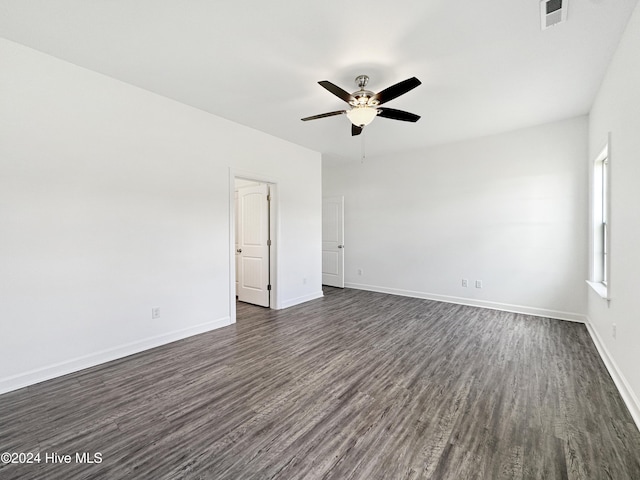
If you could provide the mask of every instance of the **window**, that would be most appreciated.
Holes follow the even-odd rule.
[[[601,176],[601,192],[602,192],[599,204],[601,211],[601,222],[600,226],[602,250],[601,257],[601,282],[606,286],[608,278],[608,223],[607,225],[608,217],[608,168],[609,164],[608,157],[604,157],[604,161],[600,162]]]
[[[609,235],[610,231],[609,218],[610,188],[610,158],[608,144],[595,160],[593,174],[592,197],[593,201],[592,208],[592,247],[591,276],[589,285],[604,298],[608,296],[610,247]]]

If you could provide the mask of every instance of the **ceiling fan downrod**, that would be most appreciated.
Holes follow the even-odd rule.
[[[364,90],[364,88],[368,83],[370,78],[366,75],[360,75],[355,78],[355,82],[358,87],[362,90]]]

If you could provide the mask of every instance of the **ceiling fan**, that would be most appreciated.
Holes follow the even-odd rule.
[[[422,84],[417,78],[413,77],[386,88],[378,93],[374,93],[364,89],[370,78],[366,75],[360,75],[354,80],[360,89],[351,94],[327,80],[317,82],[323,87],[351,106],[350,110],[340,110],[302,118],[302,122],[327,117],[346,114],[352,124],[352,135],[359,135],[365,126],[372,122],[376,116],[397,120],[412,122],[417,122],[421,117],[408,112],[379,106],[402,95]]]

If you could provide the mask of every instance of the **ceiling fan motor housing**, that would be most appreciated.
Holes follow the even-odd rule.
[[[375,93],[363,88],[368,84],[369,78],[367,75],[360,75],[355,78],[355,82],[359,89],[358,91],[352,93],[351,95],[353,98],[348,103],[354,107],[366,107],[364,106],[374,107],[379,104],[380,101],[373,99]]]
[[[350,101],[349,104],[355,107],[359,107],[370,106],[372,107],[378,105],[378,101],[373,99],[374,93],[370,91],[366,90],[360,90],[352,93],[353,100]]]

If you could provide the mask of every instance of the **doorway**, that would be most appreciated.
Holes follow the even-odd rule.
[[[236,279],[235,283],[236,297],[239,301],[265,307],[270,307],[270,292],[271,288],[269,272],[270,246],[269,215],[270,189],[268,184],[239,179],[235,180],[235,261]]]
[[[334,197],[323,197],[322,216],[322,285],[344,288],[344,196],[336,196]]]
[[[278,244],[277,240],[278,222],[278,183],[275,179],[229,168],[229,254],[229,314],[231,323],[236,323],[236,310],[237,294],[243,302],[256,304],[276,310],[279,304],[277,285],[277,256]],[[248,214],[245,222],[260,224],[243,231],[242,209]],[[263,201],[258,198],[266,196],[267,205],[265,210]],[[247,194],[245,198],[241,200],[243,194]]]

